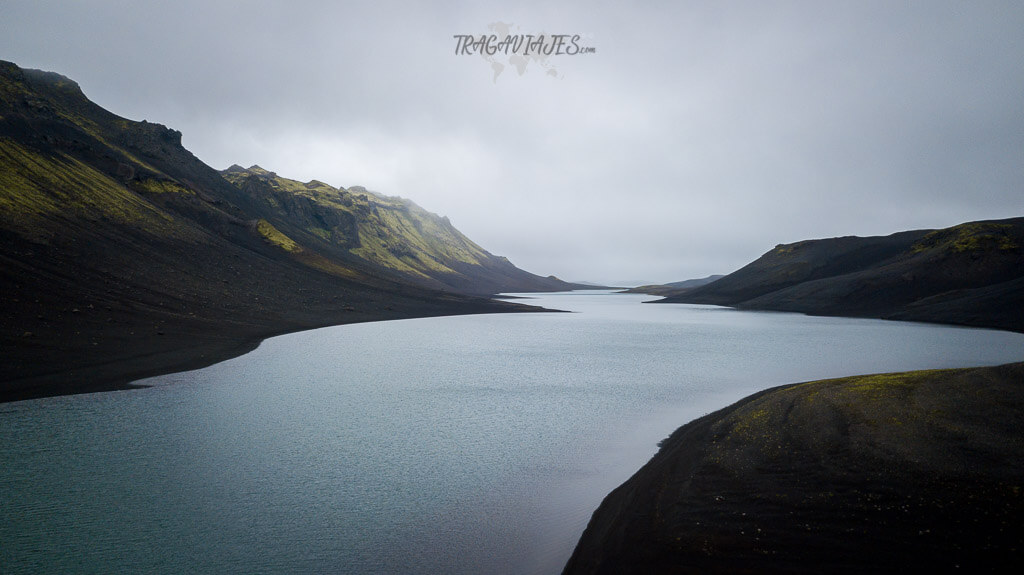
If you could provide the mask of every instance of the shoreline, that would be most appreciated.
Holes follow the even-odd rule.
[[[99,340],[120,341],[117,349],[109,351],[111,359],[104,361],[82,362],[75,366],[3,381],[0,385],[0,404],[49,397],[147,388],[132,383],[147,378],[203,368],[252,352],[266,339],[292,333],[336,326],[370,322],[489,313],[519,313],[559,311],[512,301],[530,299],[524,297],[495,295],[488,299],[436,301],[416,306],[386,305],[375,310],[353,311],[321,309],[315,314],[279,312],[277,322],[259,318],[240,321],[236,318],[205,318],[196,325],[169,327],[157,336],[126,341],[123,334],[132,327],[124,327],[99,334]],[[743,311],[758,311],[792,313],[823,317],[843,317],[912,322],[968,329],[990,329],[1024,334],[1024,328],[867,316],[850,316],[724,306]],[[57,342],[48,347],[49,353],[28,362],[37,365],[53,365],[53,358],[69,352]],[[154,318],[136,318],[139,325],[150,323]],[[98,339],[94,332],[84,339]],[[647,303],[662,303],[655,300]]]
[[[0,404],[49,397],[147,388],[132,382],[157,376],[199,369],[241,356],[254,350],[266,339],[292,333],[342,325],[382,321],[493,313],[532,313],[561,311],[495,300],[481,299],[474,301],[453,301],[417,306],[386,305],[377,310],[359,312],[339,310],[310,318],[310,314],[281,314],[276,321],[260,318],[243,322],[209,318],[193,323],[166,327],[157,335],[131,339],[125,337],[126,328],[98,333],[79,334],[59,339],[78,340],[78,345],[65,345],[65,341],[32,343],[39,352],[35,357],[21,358],[24,369],[37,370],[56,364],[78,362],[73,365],[2,382],[0,386]],[[72,350],[83,347],[82,339],[104,341],[104,349],[87,356]],[[105,361],[87,361],[96,356],[108,357]],[[139,325],[149,322],[139,317]]]
[[[833,317],[857,319],[867,319],[928,324],[971,329],[986,329],[1019,333],[1024,333],[1024,318],[1016,321],[1012,318],[996,322],[989,318],[975,318],[959,319],[955,318],[921,317],[902,312],[883,315],[877,314],[853,314],[831,313],[767,306],[750,306],[739,304],[732,305],[724,304],[710,304],[694,302],[671,300],[666,296],[648,292],[629,292],[625,291],[619,293],[641,293],[662,299],[646,301],[643,304],[669,304],[712,305],[742,311],[780,313],[795,313],[813,317]]]
[[[657,573],[680,572],[839,573],[898,572],[910,567],[941,572],[957,568],[996,572],[1020,560],[1023,540],[1013,521],[1024,509],[1018,486],[1023,471],[1024,444],[1020,443],[1019,425],[1024,402],[1024,361],[988,367],[929,370],[855,376],[782,385],[757,392],[717,411],[684,424],[663,441],[657,454],[628,480],[609,493],[592,516],[563,573]]]

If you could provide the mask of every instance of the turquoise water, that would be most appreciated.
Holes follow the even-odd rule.
[[[579,312],[470,316],[408,320],[326,328],[270,339],[250,354],[205,369],[146,380],[149,389],[35,400],[0,405],[0,573],[558,573],[599,501],[654,454],[657,442],[682,424],[760,389],[791,382],[871,372],[1005,363],[1024,359],[1024,334],[917,324],[742,311],[706,306],[640,304],[649,297],[596,292],[534,296],[532,303]]]

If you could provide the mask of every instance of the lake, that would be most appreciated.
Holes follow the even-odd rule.
[[[865,319],[828,318],[680,304],[643,305],[649,296],[587,291],[536,295],[522,302],[577,312],[485,315],[405,320],[331,327],[272,338],[249,354],[203,369],[144,380],[148,389],[40,399],[0,405],[0,573],[558,573],[598,503],[656,453],[658,442],[684,423],[762,389],[786,383],[875,372],[998,364],[1024,359],[1024,334]]]

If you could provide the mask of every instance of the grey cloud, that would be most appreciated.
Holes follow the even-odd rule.
[[[968,220],[1022,215],[1023,143],[1024,7],[1010,2],[672,2],[627,7],[612,2],[534,2],[512,6],[482,2],[181,2],[165,5],[97,1],[80,3],[12,2],[6,6],[0,56],[26,66],[55,70],[78,80],[91,98],[121,115],[165,123],[183,131],[185,144],[212,166],[259,163],[286,176],[368,188],[413,199],[426,208],[446,215],[472,239],[529,270],[571,279],[669,281],[731,271],[780,242],[833,235],[890,233],[901,229],[945,226]],[[496,79],[483,58],[454,55],[454,34],[483,34],[492,22],[513,23],[523,30],[585,34],[597,53],[553,60],[561,77],[549,78],[536,65],[521,76],[509,67]]]

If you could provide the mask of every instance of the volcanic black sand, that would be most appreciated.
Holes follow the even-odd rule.
[[[611,493],[597,510],[564,572],[571,573],[822,573],[935,572],[1018,572],[1024,544],[1024,362],[1005,366],[855,377],[798,384],[764,391],[682,427],[665,440],[659,453],[627,482]]]
[[[9,350],[17,346],[18,353],[5,357],[0,402],[50,396],[131,388],[131,382],[145,377],[204,367],[245,353],[257,347],[264,338],[291,332],[339,324],[446,315],[548,310],[491,300],[458,296],[418,295],[414,289],[407,294],[384,293],[375,296],[364,291],[344,293],[339,297],[299,292],[280,292],[273,300],[261,302],[258,296],[242,293],[234,304],[200,309],[191,302],[152,300],[144,314],[138,313],[140,304],[98,297],[77,305],[58,294],[37,292],[24,298],[16,322],[25,329],[0,343]]]

